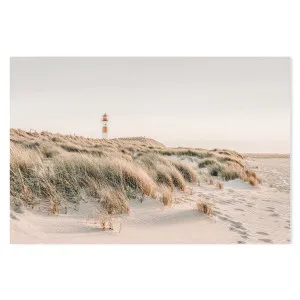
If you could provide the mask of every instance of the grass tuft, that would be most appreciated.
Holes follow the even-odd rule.
[[[218,162],[214,159],[207,159],[203,160],[198,163],[198,167],[201,169],[202,168],[206,168],[207,166],[216,165],[217,163]]]
[[[210,216],[214,215],[213,214],[213,211],[212,204],[209,203],[203,200],[198,200],[197,205],[197,207],[198,211],[202,212],[207,215]]]
[[[172,205],[173,200],[172,195],[172,191],[169,186],[162,185],[161,187],[160,185],[160,190],[162,197],[162,201],[164,205],[164,206],[169,207]]]
[[[197,174],[195,170],[189,166],[181,162],[172,162],[172,163],[179,172],[183,175],[184,179],[191,183],[196,183],[198,178]]]

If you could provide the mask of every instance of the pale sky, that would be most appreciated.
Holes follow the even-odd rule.
[[[141,136],[151,137],[169,146],[183,146],[207,148],[228,148],[243,152],[289,153],[290,149],[291,70],[291,60],[287,58],[11,58],[11,128],[46,130],[53,132],[68,133],[92,137],[101,137],[101,116],[105,111],[109,116],[109,138]]]

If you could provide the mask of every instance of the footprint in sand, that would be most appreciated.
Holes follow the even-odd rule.
[[[224,200],[223,199],[222,204],[227,204],[231,205],[233,202],[229,200]]]
[[[235,228],[246,229],[244,228],[242,223],[230,220],[229,220],[233,227],[234,226]]]
[[[245,229],[244,228],[242,229],[235,228],[233,227],[228,228],[232,231],[236,232],[242,235],[247,235],[247,233]]]
[[[256,232],[257,234],[264,235],[268,235],[268,233],[262,232]]]
[[[228,228],[232,231],[239,233],[241,236],[241,238],[245,239],[249,239],[248,235],[246,231],[237,229],[232,227]]]
[[[225,217],[221,216],[219,216],[219,220],[220,219],[224,221],[229,221],[229,219]]]
[[[267,243],[273,243],[273,241],[269,239],[259,239],[259,240],[264,242]]]
[[[274,207],[266,207],[266,209],[264,209],[265,211],[270,212],[274,212]]]
[[[244,239],[249,239],[248,235],[246,234],[240,236]]]
[[[274,217],[278,217],[280,215],[276,213],[271,214],[270,216]]]

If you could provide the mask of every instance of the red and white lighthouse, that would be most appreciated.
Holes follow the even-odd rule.
[[[105,112],[102,117],[102,125],[103,123],[102,130],[102,138],[107,139],[108,137],[108,116]]]

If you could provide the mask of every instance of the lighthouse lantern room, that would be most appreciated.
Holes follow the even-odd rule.
[[[105,112],[102,117],[102,138],[107,139],[108,137],[108,116]]]

